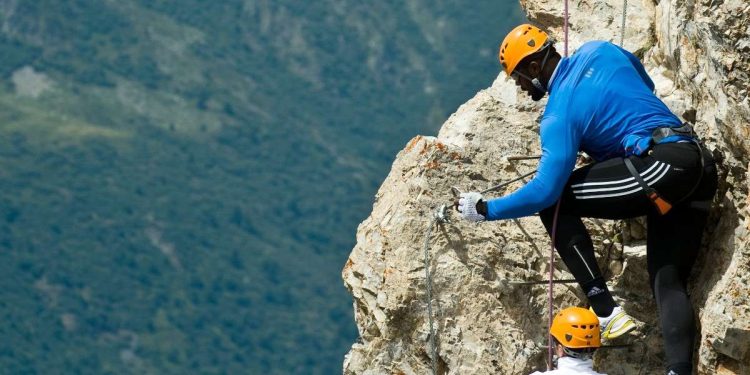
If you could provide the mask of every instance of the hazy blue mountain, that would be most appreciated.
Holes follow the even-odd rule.
[[[339,374],[344,355],[357,335],[351,312],[351,299],[341,284],[340,271],[353,244],[357,224],[368,215],[374,194],[396,153],[415,134],[434,134],[446,117],[479,89],[488,86],[499,71],[494,51],[502,36],[522,18],[516,1],[398,1],[142,0],[120,1],[70,0],[0,0],[0,276],[0,373],[163,374],[214,373],[245,374]]]

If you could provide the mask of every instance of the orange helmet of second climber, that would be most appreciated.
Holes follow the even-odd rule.
[[[521,60],[543,48],[549,40],[548,34],[539,28],[529,24],[522,24],[513,29],[504,39],[500,46],[499,53],[499,60],[505,71],[509,76]]]
[[[569,307],[559,312],[554,319],[550,330],[550,334],[557,339],[558,342],[565,347],[573,349],[586,348],[597,348],[601,346],[600,330],[598,317],[592,311],[579,307]]]

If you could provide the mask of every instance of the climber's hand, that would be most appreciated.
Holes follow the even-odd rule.
[[[485,216],[477,212],[477,204],[484,203],[482,200],[483,198],[481,194],[477,192],[470,192],[468,193],[461,193],[458,202],[457,209],[460,213],[463,219],[473,222],[477,222],[485,220]]]

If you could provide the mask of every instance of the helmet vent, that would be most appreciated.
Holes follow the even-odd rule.
[[[527,43],[527,45],[531,47],[535,47],[535,43],[536,44],[534,40],[532,39],[530,39]]]
[[[573,328],[579,328],[579,326],[577,325],[572,325]]]

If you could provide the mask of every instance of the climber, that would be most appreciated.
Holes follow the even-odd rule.
[[[651,286],[658,308],[669,372],[680,375],[691,373],[694,336],[696,331],[692,306],[686,291],[686,281],[698,251],[709,208],[717,187],[717,175],[714,162],[708,152],[703,152],[689,124],[683,124],[654,93],[654,85],[637,57],[610,42],[596,41],[585,43],[570,57],[561,58],[547,34],[539,28],[526,24],[515,27],[500,45],[499,58],[505,72],[535,101],[550,93],[540,125],[542,155],[535,177],[520,189],[503,197],[486,201],[479,192],[462,193],[456,204],[463,218],[472,221],[508,219],[539,213],[545,227],[551,235],[558,199],[559,211],[554,244],[561,258],[587,296],[589,304],[599,318],[603,340],[612,339],[634,329],[634,322],[613,299],[596,261],[592,242],[581,217],[621,219],[647,215],[647,265]],[[590,156],[595,162],[574,170],[579,149]]]
[[[589,310],[579,307],[569,307],[560,311],[554,318],[549,332],[554,338],[555,351],[557,358],[557,369],[545,372],[535,372],[530,375],[545,374],[573,375],[578,374],[603,375],[593,370],[593,355],[595,350],[601,346],[599,321],[597,316]]]

